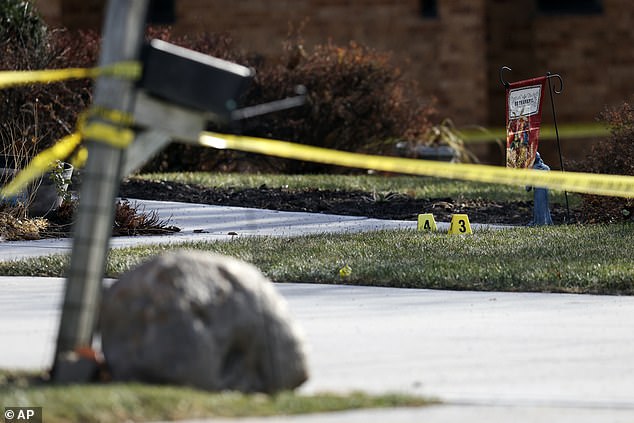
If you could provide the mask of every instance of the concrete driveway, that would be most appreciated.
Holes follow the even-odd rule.
[[[332,390],[400,391],[432,396],[459,403],[545,405],[581,404],[588,406],[634,408],[634,297],[514,293],[492,293],[291,284],[278,286],[307,332],[313,351],[311,358],[316,370],[304,389],[309,392]]]
[[[440,408],[375,411],[295,417],[288,421],[408,421],[457,422],[469,415],[475,422],[516,421],[634,422],[634,297],[545,294],[463,292],[302,284],[276,284],[277,289],[288,301],[292,312],[304,331],[308,342],[311,378],[299,391],[307,393],[330,391],[404,392],[438,398],[448,403]],[[43,369],[51,364],[61,304],[63,280],[56,278],[23,278],[1,277],[0,282],[0,367]]]

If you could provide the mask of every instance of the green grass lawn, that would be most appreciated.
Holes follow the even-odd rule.
[[[303,395],[285,392],[276,395],[248,394],[233,392],[212,393],[185,387],[148,385],[131,383],[113,383],[70,385],[56,385],[45,383],[34,383],[25,375],[0,370],[0,396],[3,406],[42,407],[44,423],[116,423],[130,421],[158,421],[201,418],[287,415],[326,412],[366,408],[378,408],[428,405],[435,402],[418,397],[399,394],[369,395],[364,393]]]
[[[209,251],[229,255],[252,263],[275,282],[338,283],[397,287],[465,290],[555,292],[629,295],[634,293],[634,267],[632,248],[634,244],[634,224],[608,225],[576,225],[477,231],[469,235],[450,235],[440,232],[431,233],[412,230],[390,230],[350,234],[323,234],[288,238],[266,237],[239,237],[231,241],[202,242],[115,249],[109,255],[106,273],[108,277],[116,277],[148,257],[169,249],[182,248]],[[55,255],[0,263],[0,275],[63,276],[69,256]],[[350,277],[341,278],[338,270],[347,264],[353,269]]]

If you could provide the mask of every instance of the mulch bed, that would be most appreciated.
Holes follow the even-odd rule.
[[[419,213],[433,213],[436,221],[449,222],[452,214],[463,213],[468,215],[470,222],[498,224],[525,225],[532,220],[532,201],[525,201],[498,203],[489,201],[460,200],[456,201],[449,198],[427,199],[417,199],[406,195],[398,194],[383,196],[361,191],[320,190],[316,189],[294,190],[279,188],[270,188],[265,185],[249,189],[212,188],[174,182],[164,182],[131,179],[123,182],[120,189],[120,196],[127,198],[246,207],[285,211],[294,211],[370,217],[379,219],[416,220]],[[564,223],[566,214],[565,205],[551,204],[551,214],[555,223]]]

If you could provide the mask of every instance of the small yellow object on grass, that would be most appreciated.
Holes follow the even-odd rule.
[[[350,276],[352,272],[352,268],[347,264],[340,269],[339,270],[339,274],[342,279],[344,279]]]

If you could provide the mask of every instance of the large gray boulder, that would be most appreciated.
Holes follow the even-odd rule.
[[[307,366],[303,343],[297,327],[292,321],[283,298],[278,294],[273,285],[256,267],[230,257],[191,251],[179,251],[156,257],[126,273],[104,293],[101,311],[100,323],[103,351],[114,380],[135,380],[158,383],[181,384],[212,390],[237,390],[245,392],[273,392],[296,388],[308,378]]]

